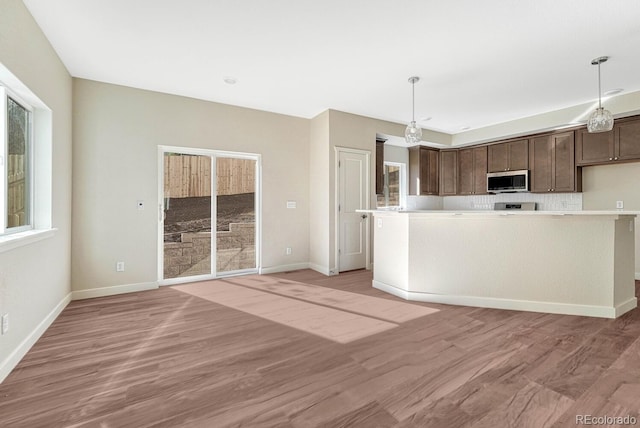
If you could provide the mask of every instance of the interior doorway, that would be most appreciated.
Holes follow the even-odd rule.
[[[336,262],[339,272],[365,268],[369,268],[370,252],[370,238],[369,215],[365,213],[360,213],[356,210],[370,209],[369,190],[370,152],[356,149],[342,148],[336,148],[336,163],[337,219],[336,223],[337,237]]]
[[[258,272],[260,256],[260,155],[162,146],[159,151],[160,184],[159,189],[159,283],[164,285],[215,278],[222,276]]]

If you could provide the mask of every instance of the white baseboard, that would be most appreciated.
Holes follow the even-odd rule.
[[[80,300],[84,299],[108,296],[127,293],[150,290],[159,288],[158,283],[154,281],[155,282],[149,282],[129,284],[108,287],[94,288],[93,289],[77,290],[72,292],[72,300]]]
[[[0,383],[2,383],[5,379],[42,335],[49,327],[72,299],[72,293],[68,293],[56,306],[36,327],[4,361],[0,362]]]
[[[637,307],[637,299],[638,298],[634,297],[627,301],[615,307],[615,317],[616,317],[620,316],[629,311],[632,310]]]
[[[327,276],[331,276],[338,275],[337,269],[334,268],[332,269],[326,266],[322,266],[317,264],[311,263],[309,263],[309,268],[315,271],[323,274]]]
[[[640,272],[635,272],[635,280],[640,280]]]
[[[274,266],[270,267],[264,267],[260,269],[260,274],[267,274],[298,270],[310,268],[309,263],[300,263]]]
[[[616,307],[545,302],[482,297],[466,296],[461,296],[415,292],[402,290],[387,284],[373,280],[373,287],[410,301],[415,301],[444,304],[489,308],[561,314],[587,316],[605,318],[614,318],[636,307],[637,302],[635,297]]]
[[[374,280],[372,282],[373,287],[380,290],[396,296],[402,298],[406,300],[410,300],[409,292],[381,282]]]

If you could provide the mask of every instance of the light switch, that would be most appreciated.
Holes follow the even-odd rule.
[[[378,228],[382,228],[383,226],[383,220],[382,218],[378,218],[377,221],[377,226]]]
[[[286,206],[289,209],[294,209],[298,206],[297,205],[296,201],[287,201]]]

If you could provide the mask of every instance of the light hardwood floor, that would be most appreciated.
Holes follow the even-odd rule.
[[[636,309],[615,320],[440,305],[423,305],[440,311],[399,323],[394,327],[345,344],[330,340],[165,286],[158,290],[72,302],[0,386],[0,427],[214,427],[239,426],[272,427],[517,427],[575,426],[576,415],[640,417],[640,310]],[[306,270],[270,276],[396,301],[401,300],[371,288],[371,272],[357,271],[330,277]]]

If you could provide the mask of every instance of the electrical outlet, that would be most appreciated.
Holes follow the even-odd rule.
[[[624,202],[622,201],[616,201],[616,209],[623,209],[624,207]]]
[[[120,261],[116,263],[116,271],[119,272],[124,272],[125,270],[125,263],[122,261]]]
[[[1,325],[1,332],[3,335],[7,333],[9,329],[9,314],[5,314],[2,316]]]
[[[291,247],[287,247],[286,250],[286,255],[291,255],[292,253],[292,249]]]

